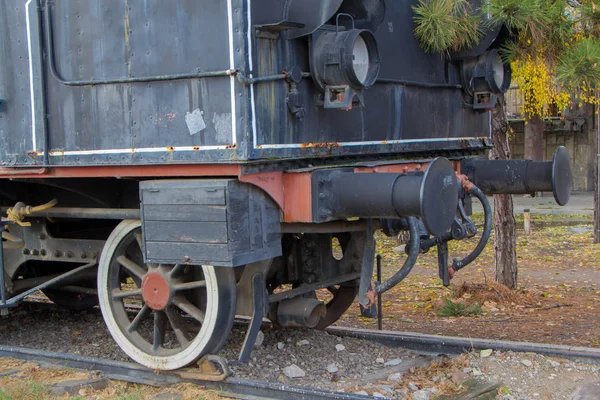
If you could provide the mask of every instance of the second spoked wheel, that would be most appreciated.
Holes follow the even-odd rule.
[[[235,314],[236,300],[235,277],[232,269],[209,266],[143,264],[141,222],[137,220],[125,220],[116,227],[105,244],[99,263],[98,280],[98,292],[101,310],[111,335],[126,354],[138,363],[154,369],[171,370],[189,365],[205,354],[216,352],[223,346],[231,330]]]

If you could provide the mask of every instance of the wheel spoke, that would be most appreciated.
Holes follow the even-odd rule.
[[[132,290],[126,291],[122,291],[118,289],[114,289],[112,292],[112,298],[115,299],[119,299],[141,295],[142,293],[141,289]]]
[[[119,256],[116,261],[121,265],[131,274],[132,278],[137,278],[142,281],[147,272],[147,270],[131,260],[124,256]]]
[[[127,329],[129,333],[136,331],[143,319],[149,314],[150,310],[150,308],[146,305],[144,305],[140,311],[136,316]]]
[[[165,313],[161,311],[154,311],[154,321],[153,344],[153,350],[156,351],[163,346],[165,337],[165,333],[167,320],[165,317]]]
[[[173,311],[172,307],[168,307],[165,311],[170,324],[175,334],[176,338],[182,347],[186,347],[189,344],[190,340],[188,339],[183,327],[183,322],[177,312]]]
[[[333,286],[329,286],[327,289],[331,294],[335,296],[338,293],[339,289],[338,287]]]
[[[169,274],[171,277],[175,277],[183,272],[186,266],[185,264],[176,264],[170,272]]]
[[[141,231],[136,231],[134,235],[137,243],[138,243],[140,249],[143,251],[143,242],[142,235]]]
[[[190,290],[193,289],[202,288],[206,287],[206,281],[202,280],[203,281],[196,281],[183,283],[174,285],[173,288],[176,291]]]
[[[180,309],[201,323],[204,323],[205,313],[190,302],[185,298],[181,296],[177,296],[173,299],[173,303]]]

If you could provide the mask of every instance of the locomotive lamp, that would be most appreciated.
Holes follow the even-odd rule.
[[[464,61],[462,67],[462,77],[465,88],[473,97],[473,108],[477,110],[487,110],[495,107],[497,100],[497,95],[506,92],[510,87],[512,76],[512,71],[509,65],[504,63],[497,49],[493,49],[474,59]]]
[[[313,34],[312,39],[310,63],[312,76],[317,87],[324,95],[323,104],[325,108],[350,108],[355,97],[363,104],[362,91],[372,86],[379,76],[380,62],[378,48],[374,35],[368,30],[353,29],[343,32],[339,27],[325,27]]]

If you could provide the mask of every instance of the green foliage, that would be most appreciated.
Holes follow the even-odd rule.
[[[14,387],[4,388],[0,388],[0,400],[13,400],[36,399],[45,399],[49,398],[48,394],[49,394],[47,387],[39,383],[32,380],[27,380],[18,385]]]
[[[445,299],[445,304],[438,310],[437,315],[443,317],[457,317],[475,315],[479,315],[483,313],[480,305],[476,302],[470,305],[460,302],[453,302],[449,299]]]
[[[420,0],[419,4],[413,7],[414,15],[413,19],[416,25],[415,35],[424,51],[431,53],[440,53],[472,47],[478,43],[482,36],[481,26],[481,17],[473,11],[467,0]]]
[[[490,20],[492,25],[502,24],[506,25],[508,29],[518,31],[525,32],[535,38],[542,38],[544,28],[550,22],[548,6],[549,1],[543,0],[490,0],[485,3],[484,11],[492,16]]]
[[[600,31],[597,27],[600,27],[600,7],[596,5],[593,1],[582,2],[580,9],[581,20],[584,29],[590,34],[597,36]]]
[[[600,42],[592,38],[585,38],[566,51],[562,56],[556,70],[556,76],[558,81],[564,86],[569,88],[590,89],[596,87],[600,81]]]

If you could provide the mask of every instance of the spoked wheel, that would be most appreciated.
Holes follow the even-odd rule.
[[[102,314],[112,336],[125,353],[138,363],[153,369],[172,370],[189,365],[205,354],[218,351],[225,343],[231,330],[235,314],[236,297],[234,269],[209,266],[173,265],[147,265],[143,263],[141,225],[140,220],[125,220],[117,226],[107,240],[100,258],[98,276],[98,292]],[[128,311],[133,308],[137,309],[132,314]]]
[[[320,320],[315,329],[322,330],[336,322],[348,309],[353,303],[358,292],[358,286],[334,286],[326,288],[333,297],[326,303],[327,311],[326,315]]]

